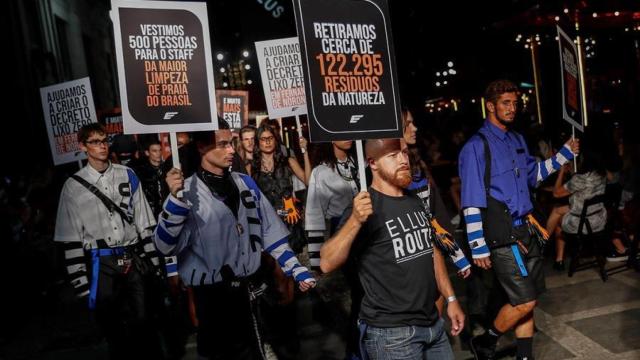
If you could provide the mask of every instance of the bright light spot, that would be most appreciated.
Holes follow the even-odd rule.
[[[476,100],[475,99],[471,99],[471,101],[472,103],[476,103]]]
[[[438,77],[442,74],[440,72],[436,72],[436,76]]]
[[[557,41],[559,40],[559,37],[557,36],[556,35],[554,39]]]
[[[569,13],[569,9],[567,8],[565,8],[564,11],[565,14],[568,14]]]
[[[224,55],[222,53],[218,53],[216,56],[217,60],[219,60],[220,61],[224,59]]]
[[[454,69],[450,69],[449,72],[449,74],[453,75],[457,74],[457,71]]]
[[[247,70],[250,70],[251,68],[250,64],[247,64],[243,67]]]
[[[592,44],[596,44],[596,41],[592,39],[591,42]]]
[[[245,49],[242,53],[243,57],[249,57],[249,52],[246,50]]]
[[[247,79],[247,84],[251,85],[253,82],[250,78],[248,81]]]
[[[449,107],[449,104],[446,104],[444,105],[446,109],[447,108]]]
[[[519,42],[520,41],[520,37],[518,37],[514,40],[517,42]]]
[[[599,15],[595,12],[591,15],[595,18],[599,17],[597,16]]]
[[[438,88],[439,86],[440,88],[441,84],[440,82],[436,82],[435,84]]]
[[[529,48],[529,44],[525,44],[525,49],[528,49]]]
[[[560,20],[560,17],[559,16],[555,16],[554,20],[556,21],[556,22]]]
[[[222,67],[218,70],[222,73],[223,73],[227,70],[223,67]]]
[[[619,16],[620,14],[620,12],[619,11],[615,11],[614,14],[615,16]]]
[[[448,74],[447,70],[446,72],[445,70],[442,74],[443,76],[447,76]]]
[[[447,64],[448,67],[451,68],[455,65],[454,64],[452,61],[449,61]]]
[[[443,84],[446,85],[448,84],[448,81],[444,80],[446,81],[443,81]]]
[[[223,84],[223,87],[228,87],[228,83],[227,82],[223,82],[222,86]]]

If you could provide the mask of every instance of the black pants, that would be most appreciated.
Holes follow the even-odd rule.
[[[246,285],[242,283],[239,287],[234,287],[227,283],[198,286],[193,286],[194,301],[198,320],[197,341],[198,354],[209,359],[239,359],[246,360],[261,359],[260,352],[248,290]]]
[[[135,263],[142,260],[136,257],[128,273],[124,274],[121,267],[117,263],[117,258],[112,256],[100,257],[100,268],[95,313],[97,322],[108,343],[110,358],[115,359],[133,359],[148,358],[159,359],[163,357],[157,334],[148,315],[147,309],[151,307],[152,299],[148,296],[149,290],[149,278],[141,272],[140,267]]]

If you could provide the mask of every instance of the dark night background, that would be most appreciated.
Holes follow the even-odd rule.
[[[640,21],[640,4],[636,1],[542,1],[522,0],[415,2],[390,0],[391,18],[403,103],[413,109],[421,126],[440,125],[460,121],[477,121],[480,117],[479,99],[486,84],[493,79],[506,77],[518,83],[534,84],[530,50],[523,47],[526,37],[539,35],[541,43],[537,48],[540,73],[543,122],[547,130],[569,131],[561,119],[559,103],[559,69],[554,16],[559,16],[559,22],[572,36],[574,18],[582,22],[582,36],[596,40],[594,56],[585,60],[590,118],[612,124],[638,118],[637,106],[640,71],[639,27]],[[6,157],[4,171],[15,173],[28,172],[36,163],[47,167],[51,162],[39,96],[39,87],[90,75],[97,110],[100,115],[119,105],[111,24],[108,18],[109,1],[10,0],[6,2],[2,23],[6,56],[9,64],[4,74],[7,87],[5,106],[11,114],[2,144],[3,154],[14,154],[17,148],[22,155]],[[235,0],[231,1],[207,1],[214,53],[222,52],[225,56],[223,61],[214,60],[216,67],[240,61],[251,65],[251,70],[241,69],[241,83],[232,84],[229,88],[250,91],[250,112],[265,109],[253,42],[296,35],[291,2],[284,0]],[[458,99],[459,112],[425,113],[425,101]],[[449,60],[455,64],[456,75],[448,77],[446,86],[436,87],[436,72],[446,70]],[[535,95],[530,108],[525,114],[535,116]],[[241,54],[245,48],[251,52],[246,60]],[[217,78],[217,88],[226,79]],[[518,34],[524,37],[516,43]]]

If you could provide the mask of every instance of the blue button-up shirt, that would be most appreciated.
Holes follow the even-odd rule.
[[[514,219],[528,214],[533,208],[530,198],[529,187],[534,187],[537,182],[538,165],[535,159],[529,153],[523,136],[513,131],[505,131],[492,124],[487,120],[479,131],[487,138],[491,155],[491,176],[490,195],[507,206]],[[461,208],[473,207],[486,208],[486,194],[484,182],[485,163],[484,146],[482,139],[476,134],[470,138],[463,148],[459,156],[459,173],[462,181],[461,198]]]

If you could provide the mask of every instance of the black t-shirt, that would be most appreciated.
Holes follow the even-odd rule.
[[[350,254],[356,265],[360,280],[365,293],[359,317],[368,324],[377,327],[394,327],[410,325],[431,326],[438,318],[435,302],[437,295],[437,288],[434,271],[432,229],[427,219],[427,215],[420,199],[415,196],[407,195],[395,197],[385,195],[373,189],[369,189],[373,206],[373,213],[364,224],[355,240]],[[352,212],[349,207],[343,216],[341,223],[345,222]]]

